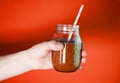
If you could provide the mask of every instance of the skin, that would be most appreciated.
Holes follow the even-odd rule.
[[[45,42],[38,44],[37,44],[30,48],[26,50],[12,54],[7,55],[3,56],[0,57],[0,81],[16,76],[29,71],[34,70],[44,70],[53,69],[53,67],[51,57],[51,51],[54,50],[62,50],[63,48],[63,44],[59,43],[61,42],[50,41],[49,42]],[[82,54],[82,58],[81,63],[85,63],[86,61],[85,55],[86,57],[86,53],[83,49]]]

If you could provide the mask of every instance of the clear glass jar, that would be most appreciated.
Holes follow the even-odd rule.
[[[57,27],[56,32],[53,37],[54,40],[58,42],[60,42],[64,44],[64,46],[63,50],[57,51],[52,51],[52,62],[55,70],[62,72],[72,72],[76,71],[79,67],[80,65],[81,55],[82,47],[82,43],[79,33],[79,27],[78,25],[74,26],[74,27],[73,29],[73,25],[66,25],[58,24]],[[72,35],[70,40],[68,42],[68,37],[71,32],[72,30]]]

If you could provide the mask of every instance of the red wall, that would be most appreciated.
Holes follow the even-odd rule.
[[[60,23],[65,24],[73,24],[75,18],[79,9],[79,8],[82,3],[86,4],[78,23],[80,26],[80,32],[84,45],[84,47],[87,52],[87,63],[83,65],[83,69],[78,71],[74,73],[63,73],[57,72],[53,70],[45,70],[31,71],[16,77],[6,80],[0,83],[27,83],[25,82],[32,83],[85,83],[120,83],[120,48],[119,50],[120,44],[120,27],[120,8],[120,1],[118,0],[58,0],[23,0],[1,0],[0,3],[0,55],[3,55],[15,52],[26,49],[37,43],[51,39],[53,35],[55,30],[56,24]]]

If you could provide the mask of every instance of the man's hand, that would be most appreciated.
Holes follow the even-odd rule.
[[[30,49],[19,52],[16,53],[3,56],[0,57],[0,81],[3,80],[13,77],[26,72],[31,70],[46,69],[52,69],[53,67],[51,57],[51,51],[54,50],[62,50],[63,48],[63,44],[60,43],[55,41],[48,41],[50,42],[45,42],[35,45],[32,47]],[[83,57],[81,61],[83,63],[87,62],[86,61],[86,57],[85,59],[86,53],[83,49],[82,53],[82,57]]]
[[[51,51],[54,50],[62,50],[64,46],[63,45],[62,43],[58,42],[51,40],[53,41],[45,42],[41,43],[34,46],[28,50],[28,55],[26,56],[28,56],[30,60],[28,61],[30,61],[33,68],[33,69],[37,70],[35,69],[52,69],[53,67],[51,57]],[[85,63],[86,61],[86,57],[85,59],[86,53],[86,51],[84,50],[82,50],[82,56],[81,63]]]

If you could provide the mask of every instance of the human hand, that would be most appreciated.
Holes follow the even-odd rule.
[[[60,42],[52,41],[48,41],[50,42],[45,42],[35,45],[31,48],[27,50],[28,54],[27,56],[29,60],[30,64],[29,65],[33,70],[42,69],[52,69],[53,68],[51,56],[52,56],[51,53],[52,50],[57,50],[55,51],[60,50],[62,50],[64,46]],[[81,63],[85,63],[86,61],[86,57],[85,59],[86,53],[86,51],[84,50],[82,50],[82,56]],[[79,67],[82,68],[82,66]]]
[[[50,42],[45,42],[35,45],[29,49],[27,50],[22,51],[15,53],[4,56],[1,56],[0,59],[0,81],[3,80],[10,78],[23,73],[31,70],[46,69],[51,69],[53,68],[51,56],[52,56],[51,53],[52,50],[58,51],[56,50],[62,50],[63,48],[63,44],[60,43],[55,41],[48,41]],[[83,49],[82,54],[82,56],[81,63],[85,63],[86,61],[86,57],[85,59],[86,53]],[[81,66],[80,67],[81,69]]]

